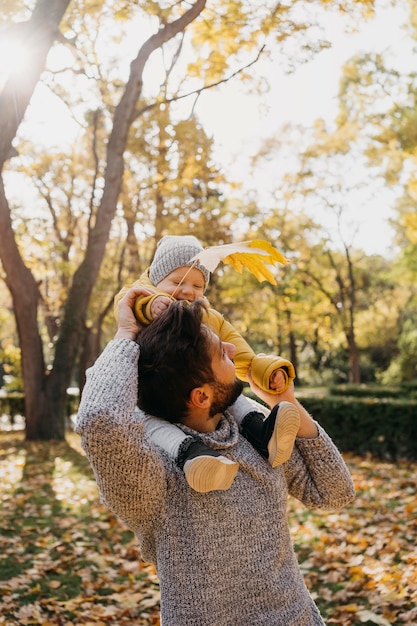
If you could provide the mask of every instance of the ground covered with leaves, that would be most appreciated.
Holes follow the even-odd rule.
[[[159,624],[159,596],[158,581],[153,567],[141,562],[137,544],[132,534],[100,503],[92,472],[79,446],[79,437],[70,433],[67,442],[24,442],[22,433],[4,432],[0,434],[0,543],[0,625],[118,626]],[[417,465],[404,463],[393,464],[346,456],[357,488],[357,497],[354,505],[336,514],[307,510],[292,498],[289,503],[290,526],[299,561],[308,586],[328,625],[388,625],[417,624]]]

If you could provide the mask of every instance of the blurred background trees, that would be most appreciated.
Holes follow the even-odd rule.
[[[207,246],[243,239],[262,238],[274,243],[291,261],[277,272],[278,286],[258,282],[247,272],[241,276],[223,266],[215,272],[207,294],[212,304],[231,320],[257,351],[281,353],[296,364],[298,384],[319,385],[335,382],[402,381],[415,379],[417,360],[416,312],[417,232],[415,151],[417,146],[416,79],[412,63],[397,65],[388,53],[353,57],[343,68],[340,86],[339,115],[333,123],[318,119],[312,128],[287,127],[260,146],[253,160],[254,171],[272,170],[272,186],[242,191],[215,156],[215,138],[208,133],[198,107],[202,94],[232,82],[263,97],[268,85],[258,68],[260,61],[275,54],[290,71],[330,45],[319,26],[327,11],[345,12],[347,29],[374,15],[372,0],[271,3],[186,3],[53,1],[37,1],[33,7],[25,2],[5,3],[1,19],[2,39],[29,55],[23,71],[12,67],[0,88],[0,157],[1,360],[7,386],[20,381],[25,394],[26,436],[30,439],[64,438],[66,391],[71,385],[82,387],[85,371],[114,332],[113,298],[122,285],[138,277],[147,266],[162,234],[194,234]],[[368,197],[388,189],[396,203],[395,244],[389,258],[368,253],[357,245],[348,210],[353,198],[367,206]],[[401,1],[413,58],[415,2]],[[51,136],[55,116],[65,111],[66,122],[59,143]],[[280,168],[284,159],[292,167]]]

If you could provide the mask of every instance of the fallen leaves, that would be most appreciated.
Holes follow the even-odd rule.
[[[0,624],[9,626],[38,625],[82,625],[98,626],[121,625],[159,625],[159,590],[158,581],[153,567],[141,561],[137,543],[132,533],[117,520],[99,500],[96,485],[88,463],[79,448],[78,438],[72,434],[68,436],[71,444],[52,442],[24,442],[19,434],[1,433],[0,440],[2,447],[0,458],[0,473],[2,477],[0,488],[0,501],[2,521],[0,537]]]
[[[417,466],[411,463],[394,464],[347,457],[357,491],[357,496],[353,505],[337,513],[308,511],[292,499],[289,503],[291,532],[298,551],[307,585],[320,608],[327,624],[336,624],[350,626],[362,624],[386,626],[386,625],[417,624],[417,498],[415,486],[417,482]]]
[[[69,443],[43,442],[25,443],[19,433],[0,433],[0,502],[2,521],[0,536],[0,625],[87,626],[159,625],[159,586],[154,567],[141,561],[137,543],[132,533],[100,503],[92,472],[79,447],[79,438],[72,434],[68,436]],[[291,498],[289,502],[289,516],[291,532],[305,580],[328,625],[351,626],[395,626],[417,624],[417,498],[416,493],[417,469],[415,464],[392,464],[347,457],[358,493],[355,503],[339,512],[310,511]]]

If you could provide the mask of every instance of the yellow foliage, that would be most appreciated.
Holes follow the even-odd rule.
[[[415,200],[417,200],[417,179],[413,176],[408,182],[407,187],[407,191],[410,196]]]
[[[406,235],[411,244],[417,244],[417,213],[407,213],[403,219],[403,223],[406,233]]]

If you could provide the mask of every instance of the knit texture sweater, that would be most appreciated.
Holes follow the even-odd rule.
[[[89,371],[78,413],[77,431],[82,437],[82,444],[93,468],[102,499],[111,510],[133,530],[139,541],[143,558],[156,565],[161,591],[161,622],[163,626],[322,626],[324,622],[306,587],[292,546],[286,514],[288,493],[309,506],[338,510],[354,498],[354,489],[349,472],[340,454],[326,433],[319,426],[319,436],[313,439],[297,439],[292,455],[286,463],[274,469],[239,433],[236,420],[231,411],[225,412],[216,431],[212,433],[199,433],[184,429],[238,463],[240,468],[231,489],[203,494],[191,490],[178,466],[147,440],[142,424],[143,416],[136,406],[139,347],[135,342],[123,339],[111,341]]]

